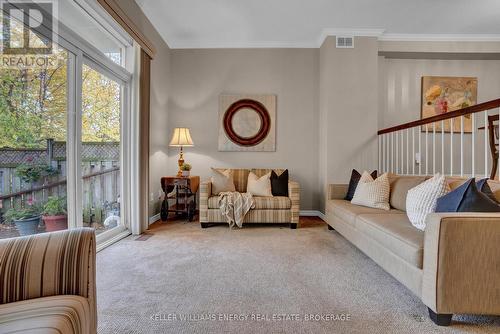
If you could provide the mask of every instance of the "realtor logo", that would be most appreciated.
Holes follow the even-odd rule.
[[[35,2],[29,1],[2,1],[1,0],[3,18],[2,23],[3,27],[2,31],[3,49],[3,54],[18,55],[47,55],[52,53],[54,26],[53,11],[54,7],[52,1],[39,1]]]

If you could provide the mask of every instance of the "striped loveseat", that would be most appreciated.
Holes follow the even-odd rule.
[[[277,196],[271,197],[262,197],[254,196],[255,208],[250,210],[246,215],[244,219],[244,223],[289,223],[292,229],[296,228],[299,221],[300,199],[300,188],[298,183],[293,181],[289,181],[288,188],[288,197]],[[206,181],[201,183],[200,188],[200,221],[202,229],[207,227],[209,223],[222,223],[226,222],[219,209],[218,202],[218,196],[212,196],[211,181]],[[251,171],[260,177],[272,171],[272,169],[232,169],[235,187],[237,192],[246,192],[248,175]],[[274,169],[279,176],[284,169]],[[227,170],[224,168],[215,168],[221,171]]]
[[[95,278],[95,264],[96,250],[94,230],[89,228],[76,229],[10,239],[0,240],[0,333],[63,333],[96,334],[97,328]]]

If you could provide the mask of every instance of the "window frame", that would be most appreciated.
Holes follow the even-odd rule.
[[[140,223],[137,215],[139,203],[133,201],[132,197],[138,190],[138,182],[139,174],[134,162],[138,159],[139,155],[137,139],[138,127],[137,122],[131,122],[133,109],[137,109],[133,92],[138,89],[137,82],[132,78],[137,77],[139,73],[132,74],[124,66],[137,71],[134,65],[137,52],[132,39],[109,15],[95,0],[75,0],[73,1],[89,14],[96,22],[102,26],[123,45],[121,60],[121,64],[117,64],[86,40],[56,19],[57,29],[54,36],[45,36],[49,38],[54,38],[53,42],[67,51],[67,136],[66,140],[67,174],[68,228],[82,227],[83,223],[81,163],[82,141],[82,74],[83,64],[88,66],[120,84],[121,88],[120,150],[121,188],[121,225],[96,236],[97,251],[131,234],[132,223]],[[52,32],[52,27],[46,27],[48,31]]]

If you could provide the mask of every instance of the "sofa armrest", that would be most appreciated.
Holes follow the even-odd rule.
[[[62,295],[76,295],[88,299],[92,321],[91,328],[96,328],[96,311],[95,262],[96,254],[95,231],[89,227],[74,229],[11,239],[0,240],[0,267],[2,268],[0,280],[3,286],[0,290],[0,304],[11,303],[35,298]]]
[[[288,184],[288,191],[289,197],[291,201],[291,219],[290,223],[293,224],[298,224],[299,222],[300,208],[300,186],[298,182],[292,181],[290,180]]]
[[[422,296],[422,301],[437,314],[500,314],[500,290],[499,286],[500,270],[500,213],[434,213],[427,216],[424,240],[424,250]]]
[[[347,193],[348,188],[348,184],[329,184],[328,187],[327,192],[327,196],[326,200],[340,199],[344,199]]]
[[[204,223],[208,222],[208,200],[211,195],[211,190],[212,186],[210,181],[205,181],[200,184],[200,194],[199,213],[199,217],[200,223]]]

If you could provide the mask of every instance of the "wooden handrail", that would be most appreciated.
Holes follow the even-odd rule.
[[[416,127],[436,122],[454,118],[466,115],[489,110],[500,107],[500,98],[497,99],[478,104],[450,112],[426,118],[420,120],[414,121],[391,127],[380,130],[376,133],[379,135],[385,134]]]
[[[0,195],[0,201],[14,197],[19,196],[41,190],[47,189],[66,184],[68,180],[61,180],[56,182],[45,185],[44,185],[23,190],[17,192],[4,195]],[[117,171],[121,168],[119,167],[115,167],[108,169],[89,174],[82,176],[82,179],[86,179],[97,176]]]

